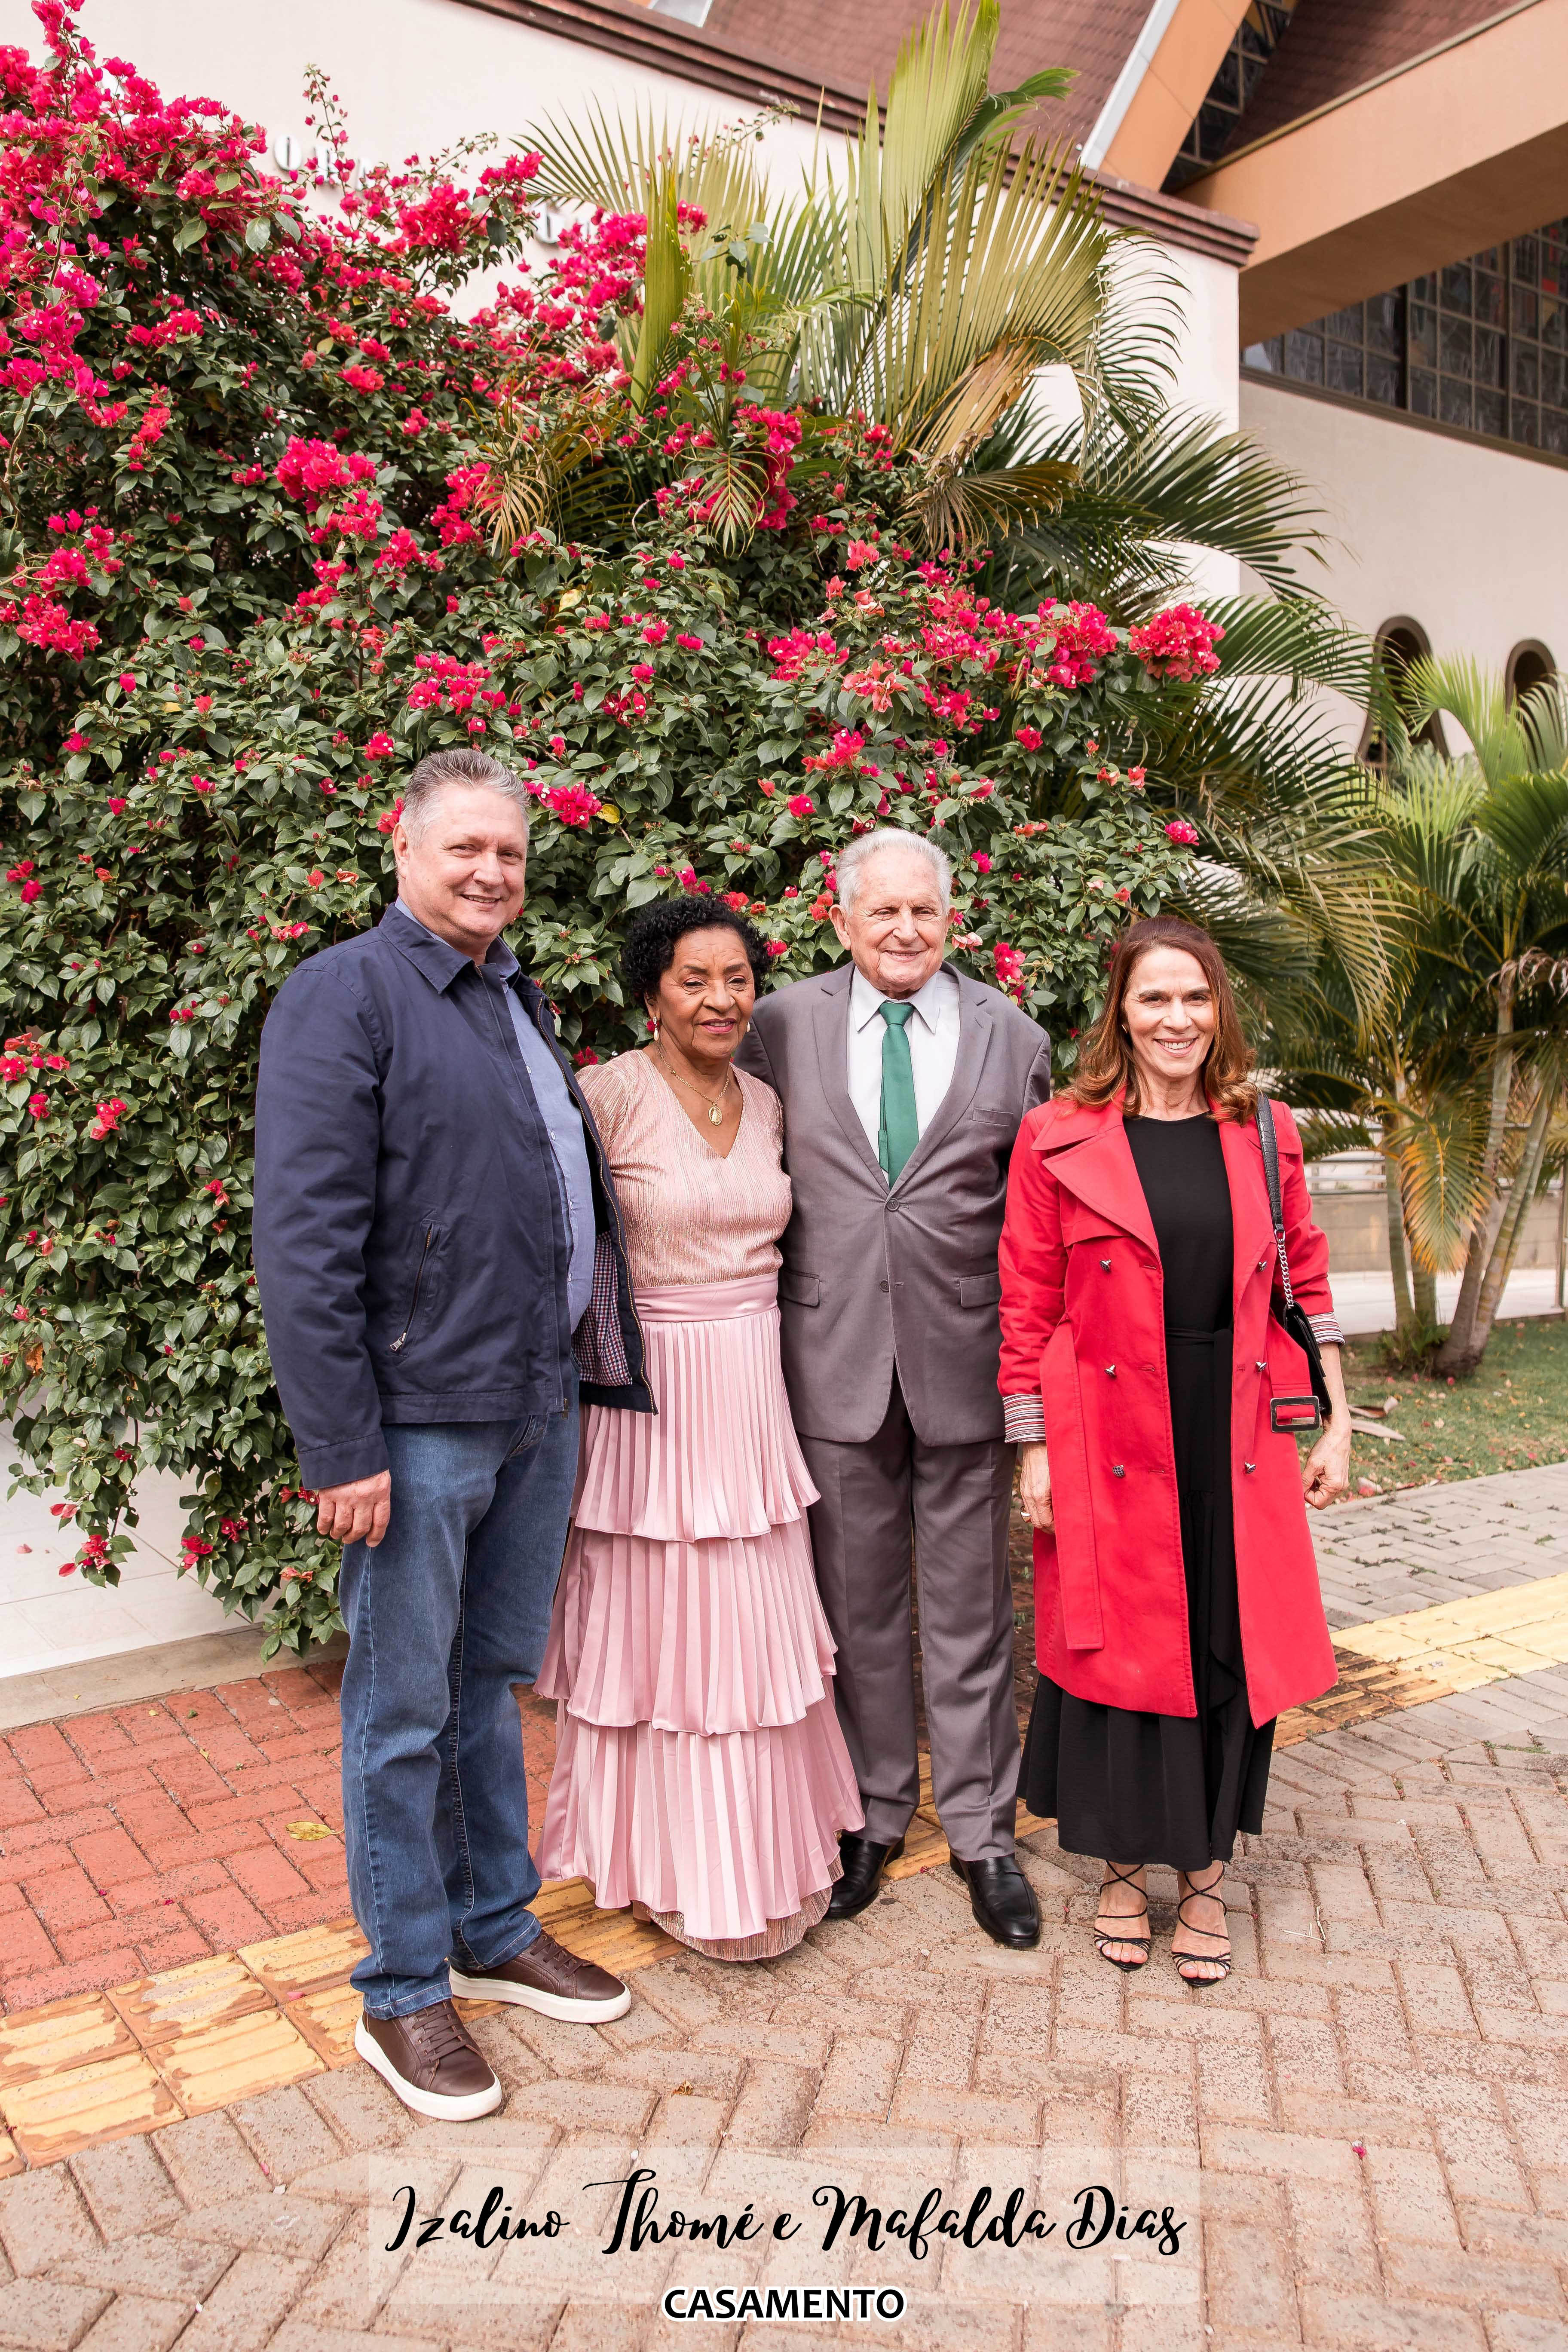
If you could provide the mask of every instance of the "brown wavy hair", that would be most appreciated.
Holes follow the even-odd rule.
[[[1122,1023],[1122,1007],[1137,965],[1152,950],[1168,947],[1187,952],[1202,966],[1213,993],[1216,1017],[1215,1033],[1203,1068],[1205,1088],[1219,1118],[1239,1121],[1253,1116],[1257,1089],[1250,1076],[1251,1057],[1243,1033],[1232,984],[1219,949],[1206,929],[1174,916],[1159,916],[1134,920],[1116,947],[1105,1004],[1080,1047],[1078,1064],[1065,1090],[1076,1102],[1101,1107],[1124,1088],[1127,1110],[1135,1114],[1139,1104],[1136,1065]]]

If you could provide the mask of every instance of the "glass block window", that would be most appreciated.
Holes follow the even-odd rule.
[[[1298,0],[1253,0],[1224,56],[1201,108],[1164,182],[1165,192],[1173,194],[1193,178],[1211,167],[1233,138],[1267,66],[1290,20]]]
[[[1568,457],[1568,222],[1557,221],[1532,234],[1478,254],[1245,351],[1244,365],[1373,404],[1401,408],[1446,425]]]

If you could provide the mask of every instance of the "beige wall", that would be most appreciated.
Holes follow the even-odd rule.
[[[1313,1195],[1313,1219],[1329,1242],[1331,1276],[1375,1271],[1387,1273],[1390,1267],[1386,1200],[1382,1191]],[[1519,1271],[1556,1265],[1559,1203],[1555,1193],[1536,1198],[1528,1211],[1516,1263]]]
[[[1436,654],[1466,653],[1500,672],[1512,647],[1523,638],[1541,639],[1568,670],[1568,469],[1415,427],[1395,418],[1319,400],[1247,378],[1239,385],[1242,426],[1319,490],[1335,539],[1327,569],[1306,567],[1353,624],[1370,633],[1394,615],[1410,615],[1425,627]],[[1347,738],[1359,738],[1359,724],[1343,705]]]
[[[307,64],[323,67],[346,104],[355,156],[396,163],[413,152],[427,156],[475,130],[518,138],[531,122],[558,112],[585,118],[596,102],[608,112],[636,107],[710,126],[738,121],[757,111],[743,100],[652,74],[638,66],[449,0],[90,0],[84,24],[100,56],[125,55],[169,94],[211,96],[277,134],[305,136],[302,87]],[[769,130],[763,151],[781,184],[793,180],[815,143],[812,127],[796,120]],[[39,28],[26,0],[0,0],[0,40],[40,51]]]

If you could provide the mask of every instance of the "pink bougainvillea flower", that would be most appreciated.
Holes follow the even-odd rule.
[[[1149,622],[1129,631],[1128,645],[1154,677],[1188,682],[1217,672],[1220,664],[1212,648],[1224,638],[1224,628],[1187,604],[1177,604],[1153,615]]]
[[[392,757],[395,750],[395,746],[391,737],[383,731],[378,731],[370,738],[364,748],[364,755],[367,759],[381,760]]]
[[[605,805],[584,784],[557,784],[546,790],[542,797],[562,823],[569,827],[585,828]]]
[[[790,797],[787,803],[788,813],[798,820],[815,814],[815,802],[810,796],[803,793]]]
[[[1200,837],[1198,832],[1187,820],[1178,818],[1171,821],[1164,827],[1165,834],[1173,842],[1184,846],[1197,846]]]

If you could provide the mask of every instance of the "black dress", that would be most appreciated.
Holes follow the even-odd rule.
[[[1122,1864],[1160,1862],[1191,1873],[1231,1856],[1237,1832],[1260,1831],[1272,1744],[1273,1723],[1255,1729],[1249,1718],[1237,1603],[1229,1457],[1233,1244],[1229,1188],[1217,1126],[1204,1115],[1178,1121],[1128,1118],[1125,1129],[1153,1224],[1163,1266],[1167,1365],[1196,1709],[1194,1718],[1124,1709],[1078,1700],[1041,1675],[1026,1740],[1021,1792],[1033,1813],[1057,1820],[1061,1847]]]

